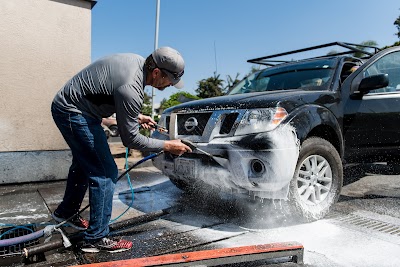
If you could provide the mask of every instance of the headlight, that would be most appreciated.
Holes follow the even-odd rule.
[[[243,135],[263,132],[270,131],[274,129],[286,118],[288,114],[286,110],[280,106],[276,108],[269,108],[261,109],[247,110],[237,128],[235,135]]]

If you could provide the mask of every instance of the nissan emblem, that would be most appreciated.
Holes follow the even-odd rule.
[[[189,118],[185,121],[184,126],[186,130],[186,131],[190,132],[194,130],[196,127],[197,125],[198,127],[198,122],[196,118],[195,117],[191,117]]]

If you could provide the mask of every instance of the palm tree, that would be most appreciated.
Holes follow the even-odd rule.
[[[394,22],[394,24],[396,27],[398,31],[396,34],[399,39],[400,39],[400,15]]]
[[[220,96],[224,94],[224,90],[222,84],[224,81],[219,78],[220,75],[213,74],[215,75],[206,79],[202,79],[202,80],[198,82],[198,87],[196,90],[197,96],[201,98],[207,98],[211,97]]]

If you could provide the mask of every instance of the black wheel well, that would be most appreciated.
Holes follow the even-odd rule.
[[[341,154],[342,156],[342,149],[340,143],[339,138],[335,132],[335,130],[331,127],[327,125],[319,125],[310,131],[306,138],[306,139],[313,136],[322,138],[326,140],[332,144],[338,152],[340,156]]]

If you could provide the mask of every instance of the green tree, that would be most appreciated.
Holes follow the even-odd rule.
[[[369,41],[365,41],[361,42],[361,45],[365,45],[363,46],[357,46],[355,47],[363,51],[366,51],[368,48],[364,46],[374,46],[376,47],[378,45],[377,42],[372,40],[367,40]],[[365,54],[361,52],[355,52],[354,55],[354,57],[356,57],[360,58],[364,56],[365,56]]]
[[[261,71],[261,66],[259,65],[252,65],[251,70],[250,68],[250,72],[245,76],[249,76],[249,75],[259,71],[260,69]]]
[[[396,26],[398,32],[396,34],[399,39],[400,39],[400,14],[399,17],[394,21],[394,25]]]
[[[153,115],[152,114],[151,97],[145,92],[144,91],[143,106],[142,104],[141,114],[149,116]],[[150,136],[150,130],[140,128],[140,133],[146,136]]]
[[[167,103],[166,105],[167,99],[165,98],[163,98],[160,103],[160,109],[164,109],[162,110],[166,109],[162,107],[166,107]],[[160,113],[162,113],[161,110]]]
[[[152,111],[151,102],[151,98],[145,91],[144,94],[144,98],[142,107],[141,112],[142,114],[146,115],[151,116]]]
[[[339,53],[337,50],[332,50],[328,52],[327,55],[333,55]]]
[[[193,100],[199,99],[199,97],[193,95],[187,92],[182,91],[174,94],[170,96],[168,100],[164,98],[161,102],[160,105],[160,109],[163,110],[164,110],[170,107],[175,106],[179,104]],[[161,110],[160,113],[162,112]]]
[[[220,79],[220,75],[213,74],[215,75],[206,79],[204,79],[198,82],[198,88],[194,91],[196,91],[198,97],[203,98],[207,98],[224,95],[223,81],[224,83],[224,81]]]
[[[376,42],[372,40],[367,40],[369,41],[365,41],[361,42],[359,46],[356,46],[354,47],[363,51],[365,51],[370,48],[363,46],[372,46],[376,47],[377,45],[377,43]],[[340,51],[333,49],[334,50],[330,50],[327,54],[328,56],[340,53]],[[359,58],[364,56],[367,55],[361,52],[356,52],[352,55]]]
[[[393,45],[386,46],[381,48],[381,50],[385,50],[384,49],[396,46],[400,46],[400,41],[395,42]]]

